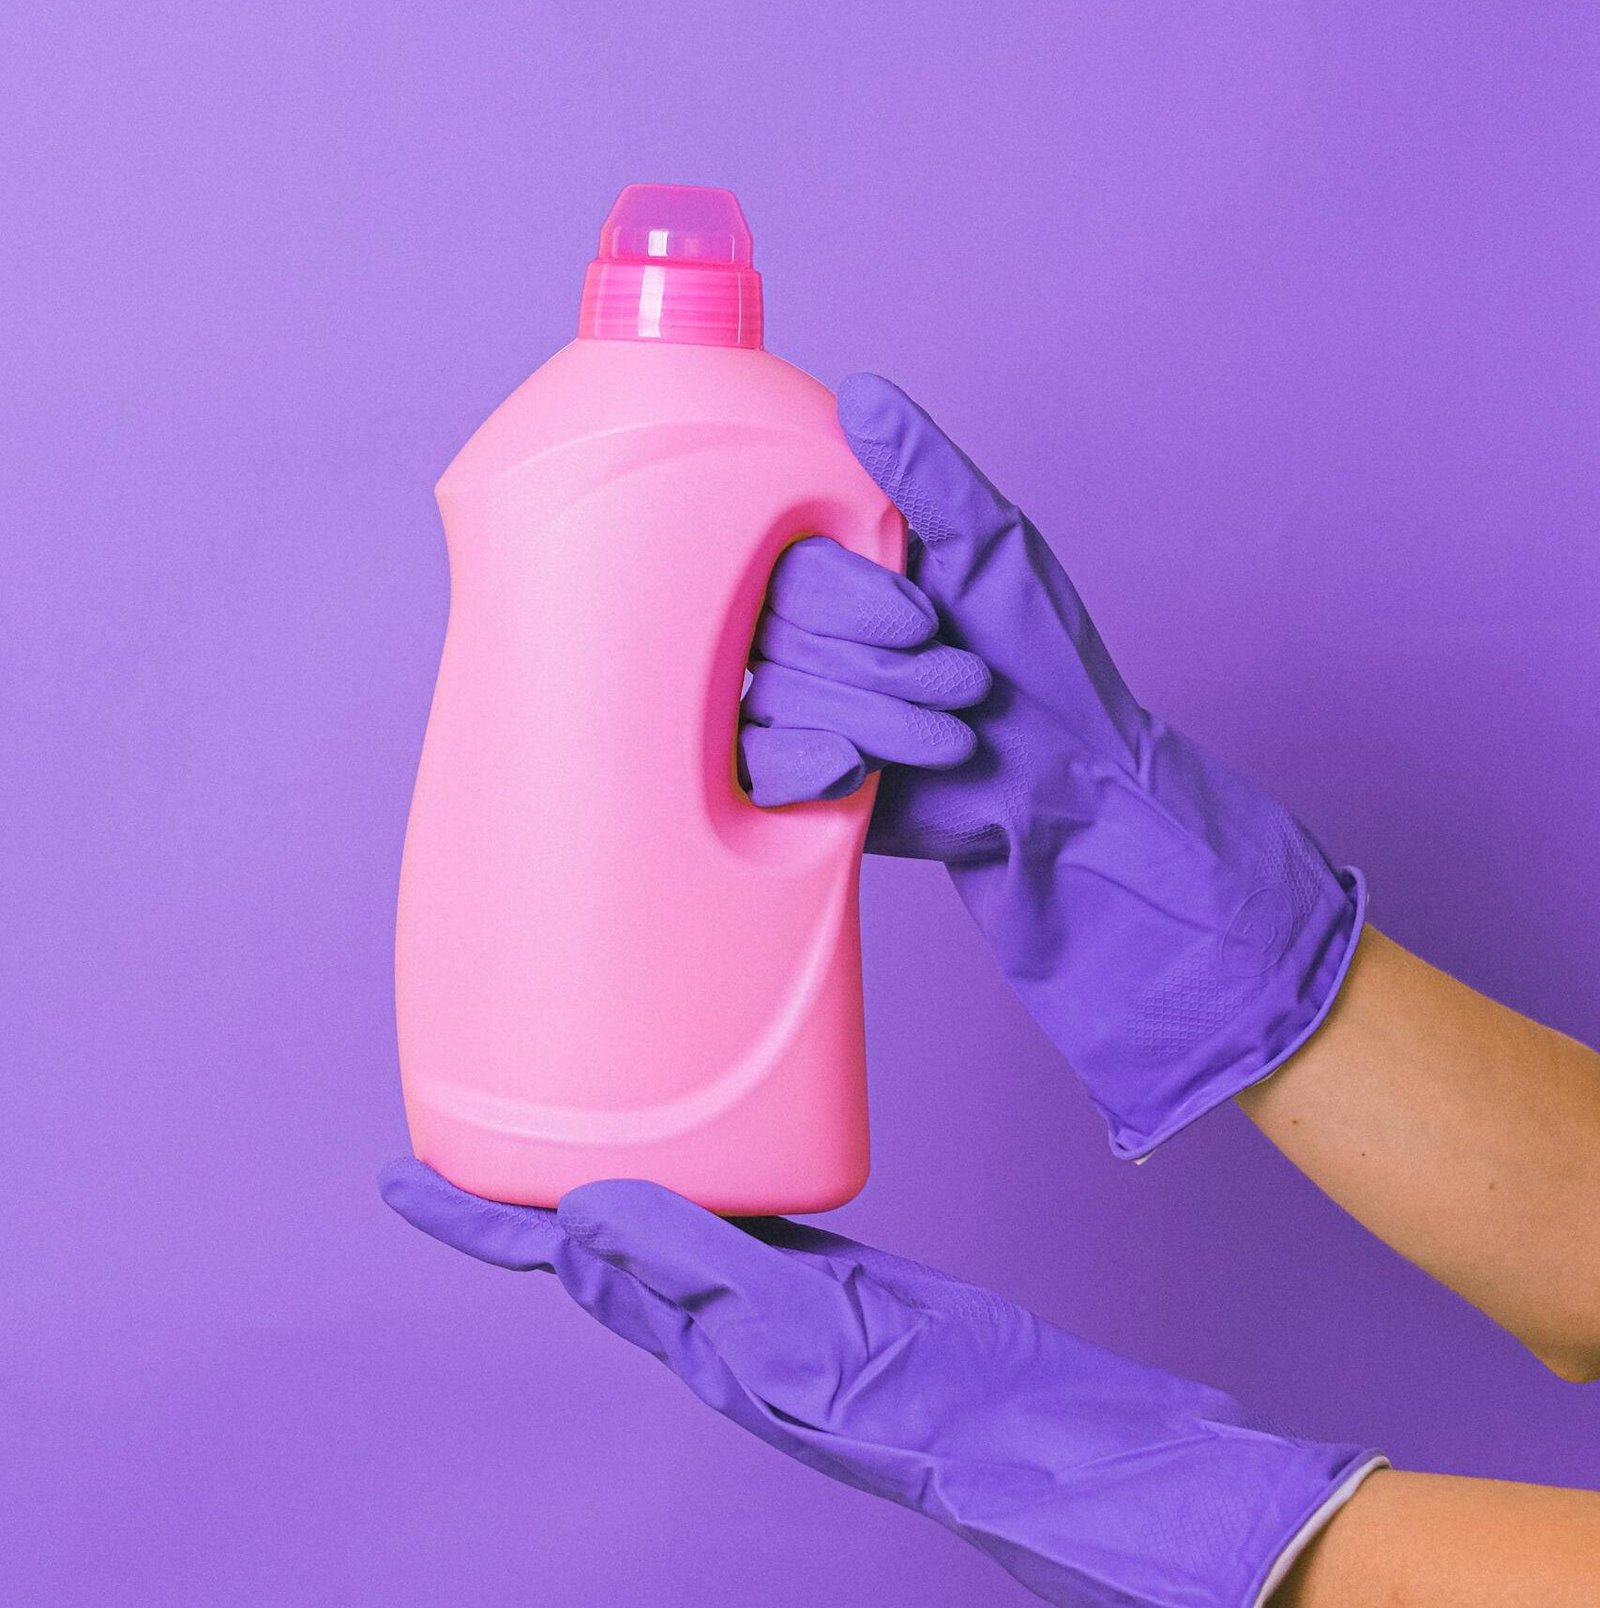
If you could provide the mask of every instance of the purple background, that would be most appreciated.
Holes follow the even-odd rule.
[[[486,1270],[413,1234],[378,1203],[372,1174],[405,1144],[391,1024],[391,927],[401,834],[444,618],[447,576],[430,483],[490,407],[572,332],[581,271],[614,190],[633,178],[729,183],[743,197],[767,281],[770,346],[828,380],[872,366],[907,384],[1054,537],[1140,697],[1261,778],[1372,879],[1379,924],[1479,987],[1580,1037],[1599,1038],[1596,255],[1600,20],[1588,4],[681,6],[34,4],[0,21],[3,230],[3,904],[0,1600],[26,1608],[261,1605],[946,1604],[1032,1600],[936,1527],[829,1483],[744,1438],[540,1282]],[[1600,1395],[1555,1381],[1505,1336],[1346,1221],[1228,1109],[1137,1170],[1111,1162],[1097,1119],[995,972],[937,868],[869,864],[865,900],[878,1169],[839,1226],[991,1284],[1100,1340],[1222,1385],[1319,1433],[1379,1442],[1407,1466],[1600,1485]]]

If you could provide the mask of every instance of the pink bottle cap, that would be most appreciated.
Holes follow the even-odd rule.
[[[633,184],[624,187],[602,226],[598,255],[586,272],[579,321],[579,337],[628,340],[650,340],[759,349],[762,343],[761,280],[752,265],[752,237],[736,197],[726,189],[679,185]]]

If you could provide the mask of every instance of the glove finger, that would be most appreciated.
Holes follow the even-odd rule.
[[[980,703],[987,695],[993,680],[987,665],[977,655],[935,640],[909,649],[890,649],[814,634],[768,611],[758,627],[754,650],[764,659],[797,670],[929,707],[948,710],[964,708]]]
[[[778,558],[769,581],[767,597],[768,608],[791,623],[821,635],[889,647],[909,647],[930,639],[938,627],[937,613],[930,601],[911,580],[846,549],[828,537],[812,536],[793,543]]]
[[[746,718],[754,724],[833,732],[847,739],[860,754],[877,760],[944,770],[966,761],[976,749],[976,733],[956,716],[761,660],[753,668],[743,707]]]
[[[682,1313],[615,1268],[570,1243],[553,1210],[515,1206],[478,1197],[455,1187],[430,1167],[410,1156],[390,1162],[379,1174],[379,1191],[387,1204],[410,1223],[431,1236],[482,1261],[513,1270],[554,1272],[575,1301],[615,1333],[673,1366],[687,1322]]]
[[[868,764],[846,738],[833,732],[746,724],[739,731],[739,747],[746,788],[754,804],[769,807],[843,797],[857,790],[868,773]]]
[[[837,411],[843,431],[862,466],[899,508],[936,567],[959,576],[975,568],[994,540],[1022,526],[1022,516],[920,407],[893,383],[873,373],[847,375],[838,392]]]
[[[505,1204],[470,1194],[449,1183],[437,1171],[411,1156],[389,1162],[379,1174],[379,1190],[385,1203],[414,1226],[433,1237],[480,1260],[516,1271],[554,1271],[565,1240],[553,1211]]]
[[[851,1264],[834,1268],[808,1257],[790,1255],[662,1187],[639,1180],[612,1180],[580,1186],[562,1198],[557,1217],[572,1240],[595,1256],[631,1275],[692,1319],[737,1379],[769,1404],[809,1423],[822,1423],[872,1356],[881,1354],[913,1315]]]

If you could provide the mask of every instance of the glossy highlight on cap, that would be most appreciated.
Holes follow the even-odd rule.
[[[758,349],[762,343],[761,278],[753,267],[752,236],[735,194],[723,188],[637,183],[622,190],[602,226],[598,253],[586,272],[579,321],[579,337],[643,341],[649,340]]]

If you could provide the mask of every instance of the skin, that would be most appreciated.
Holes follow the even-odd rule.
[[[1237,1098],[1243,1109],[1296,1166],[1381,1239],[1502,1324],[1559,1376],[1578,1382],[1600,1374],[1600,1055],[1491,1001],[1368,930],[1329,1018],[1310,1042],[1278,1073]],[[1275,1608],[1563,1608],[1600,1603],[1600,1494],[1386,1471],[1371,1476],[1310,1546],[1274,1597]],[[998,499],[928,444],[938,433],[921,433],[927,496],[949,493],[952,507],[943,538],[1007,516]],[[834,675],[838,652],[809,663],[805,635],[777,630],[767,645],[788,670]],[[763,672],[774,694],[767,715],[783,713],[785,678],[769,664]],[[866,683],[885,675],[878,657],[854,662]],[[843,757],[878,752],[864,727]],[[903,697],[906,689],[885,677],[872,697]],[[820,630],[824,638],[850,638],[850,624],[841,620]],[[782,798],[815,796],[819,788],[807,782]],[[797,724],[833,726],[815,709]],[[938,766],[951,760],[906,756],[902,762]],[[769,730],[753,742],[775,745],[781,738]],[[810,599],[827,599],[834,589],[823,584]]]
[[[1600,1054],[1486,998],[1368,928],[1338,1001],[1318,1034],[1279,1073],[1237,1097],[1239,1105],[1296,1166],[1379,1237],[1504,1326],[1561,1377],[1580,1382],[1600,1375]],[[1307,1550],[1273,1598],[1273,1608],[1573,1608],[1600,1602],[1600,1493],[1383,1470],[1370,1477]]]
[[[1504,1326],[1559,1376],[1578,1382],[1600,1376],[1600,1054],[1481,995],[1368,928],[1334,1009],[1316,1036],[1277,1074],[1239,1096],[1237,1101],[1268,1138],[1308,1177],[1380,1238]]]
[[[1590,1608],[1600,1600],[1600,1493],[1384,1470],[1369,1477],[1331,1525],[1308,1548],[1272,1599],[1273,1608]]]

